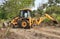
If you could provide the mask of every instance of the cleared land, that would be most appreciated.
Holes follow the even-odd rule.
[[[30,29],[20,29],[20,28],[16,28],[16,29],[10,28],[9,31],[8,31],[9,33],[5,35],[6,32],[6,28],[4,28],[0,30],[1,31],[0,33],[3,32],[2,35],[0,37],[2,36],[2,38],[1,39],[60,39],[60,28],[53,28],[53,27],[35,27]],[[5,32],[5,33],[4,32]],[[4,34],[3,33],[4,33]],[[5,36],[4,35],[5,35]],[[4,37],[3,37],[4,36]]]

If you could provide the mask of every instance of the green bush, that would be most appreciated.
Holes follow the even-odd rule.
[[[53,17],[58,21],[60,21],[60,14],[52,14]]]
[[[49,22],[51,20],[47,18],[47,19],[44,20],[44,22]]]

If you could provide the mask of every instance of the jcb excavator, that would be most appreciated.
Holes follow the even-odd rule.
[[[29,9],[23,9],[19,11],[21,12],[20,13],[19,16],[15,17],[12,21],[11,19],[10,25],[11,27],[15,27],[26,28],[31,28],[33,24],[40,25],[42,21],[43,21],[47,18],[50,19],[55,23],[57,23],[56,20],[49,15],[48,14],[44,14],[44,16],[40,17],[37,19],[31,17],[31,10]]]

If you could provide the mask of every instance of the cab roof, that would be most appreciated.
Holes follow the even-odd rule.
[[[20,9],[20,11],[25,10],[31,11],[31,9],[27,8],[23,8],[25,9]]]

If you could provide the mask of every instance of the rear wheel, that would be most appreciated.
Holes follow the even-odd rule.
[[[18,21],[18,25],[19,27],[27,29],[30,28],[29,23],[25,20],[21,20],[23,21]]]

